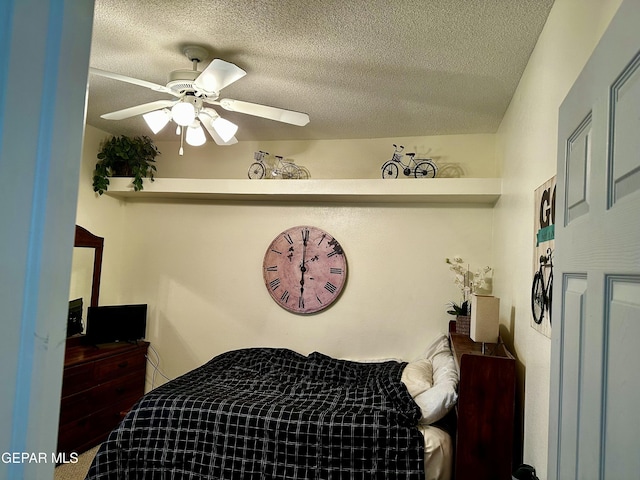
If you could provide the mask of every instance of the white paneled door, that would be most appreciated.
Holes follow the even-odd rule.
[[[619,480],[640,479],[640,0],[625,0],[560,108],[558,145],[557,215],[554,260],[554,289],[548,480],[593,479]]]

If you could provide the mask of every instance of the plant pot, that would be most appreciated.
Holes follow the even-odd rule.
[[[456,318],[456,334],[462,334],[468,336],[470,335],[470,315],[457,315]]]
[[[111,176],[114,177],[133,177],[133,173],[131,167],[128,165],[123,163],[123,164],[112,167],[112,172]]]

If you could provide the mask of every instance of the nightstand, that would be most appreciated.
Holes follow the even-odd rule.
[[[458,426],[456,442],[455,478],[459,480],[471,479],[478,480],[511,480],[514,430],[516,377],[515,372],[515,359],[502,343],[494,344],[485,344],[485,354],[482,354],[482,344],[473,342],[469,336],[458,334],[450,329],[450,341],[460,378],[458,392]]]

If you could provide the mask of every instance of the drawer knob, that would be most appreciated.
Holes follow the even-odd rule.
[[[120,368],[124,368],[128,366],[128,361],[124,361],[122,362],[118,365]]]

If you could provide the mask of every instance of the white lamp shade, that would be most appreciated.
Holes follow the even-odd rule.
[[[494,343],[498,342],[499,332],[499,310],[500,300],[498,297],[473,294],[471,300],[470,338],[475,342]]]
[[[192,124],[195,118],[195,109],[193,105],[189,103],[184,102],[180,102],[173,106],[171,112],[173,120],[179,125],[183,126],[187,126]]]
[[[218,117],[212,121],[212,126],[224,142],[227,142],[234,136],[238,129],[238,126],[231,122],[220,117]]]
[[[165,109],[145,113],[143,117],[147,124],[154,134],[156,134],[163,129],[166,125],[171,119],[171,113]]]
[[[195,122],[187,128],[185,138],[187,143],[192,146],[200,146],[206,143],[206,137],[203,129],[199,122]]]

